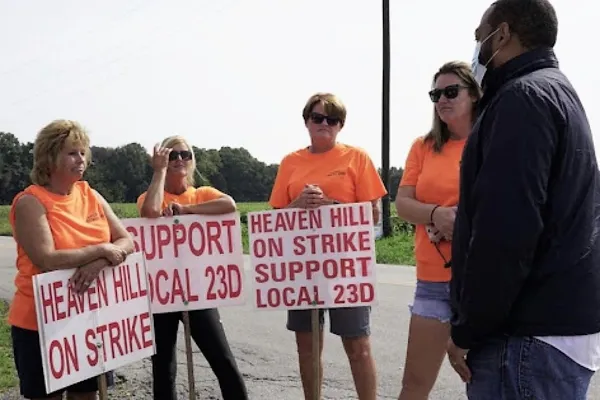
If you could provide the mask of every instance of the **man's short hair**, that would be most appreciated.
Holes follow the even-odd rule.
[[[509,25],[511,32],[514,32],[519,38],[522,45],[528,49],[532,49],[540,47],[548,47],[553,48],[557,40],[558,26],[557,16],[554,8],[548,0],[498,0],[492,4],[492,8],[489,18],[489,24],[495,29],[500,23],[505,22]]]

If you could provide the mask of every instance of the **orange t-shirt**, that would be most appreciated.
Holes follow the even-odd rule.
[[[164,196],[163,198],[162,209],[166,208],[171,203],[177,203],[183,205],[189,205],[198,204],[212,200],[218,199],[224,195],[221,191],[209,186],[203,186],[198,188],[188,187],[186,191],[178,195],[166,192],[166,191],[163,192]],[[137,207],[140,211],[147,193],[148,192],[144,192],[137,198]]]
[[[431,143],[425,143],[422,137],[413,143],[406,161],[400,186],[415,186],[416,200],[428,204],[434,204],[442,206],[457,206],[459,197],[459,180],[460,162],[464,145],[466,140],[449,140],[443,147],[440,153],[434,153]],[[427,235],[425,225],[417,225],[415,237],[415,252],[417,275],[417,279],[425,281],[442,282],[451,281],[451,268],[444,268],[444,261]],[[438,247],[448,262],[451,257],[451,243],[445,240],[440,242]]]
[[[9,219],[17,245],[17,257],[16,264],[18,271],[15,279],[16,291],[14,298],[10,306],[8,321],[11,325],[25,329],[38,331],[32,277],[42,271],[34,265],[18,242],[14,234],[15,228],[15,204],[20,197],[26,194],[34,196],[46,208],[46,215],[57,250],[72,249],[77,249],[91,245],[110,242],[110,227],[101,203],[98,199],[89,185],[86,181],[75,182],[72,192],[67,196],[51,193],[42,186],[32,185],[16,195],[13,201],[9,215]]]
[[[316,154],[312,153],[306,148],[296,151],[285,156],[280,164],[269,201],[270,205],[275,208],[284,208],[300,195],[306,184],[314,184],[319,186],[325,195],[341,203],[351,203],[377,200],[388,193],[372,161],[366,152],[358,148],[338,143],[328,152]]]

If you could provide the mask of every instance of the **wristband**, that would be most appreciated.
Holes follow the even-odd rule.
[[[433,215],[435,211],[438,207],[439,207],[441,206],[438,205],[434,206],[430,214],[430,223],[433,224]]]

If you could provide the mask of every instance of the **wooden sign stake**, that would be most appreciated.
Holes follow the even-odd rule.
[[[320,376],[320,340],[319,317],[319,309],[316,308],[311,310],[312,336],[313,369],[313,380],[314,384],[313,389],[313,400],[320,400],[320,391],[321,387]]]
[[[195,393],[195,380],[194,375],[193,356],[191,344],[190,323],[189,318],[189,314],[186,310],[181,313],[183,314],[184,334],[186,351],[187,361],[188,381],[189,399],[192,400],[196,398]]]

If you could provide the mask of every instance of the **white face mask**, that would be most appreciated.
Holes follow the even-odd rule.
[[[497,54],[500,50],[499,48],[490,58],[485,65],[481,64],[479,61],[479,56],[482,45],[500,29],[498,28],[493,32],[488,35],[483,41],[477,41],[472,61],[472,72],[477,83],[481,86],[484,77],[487,70],[487,66]]]

